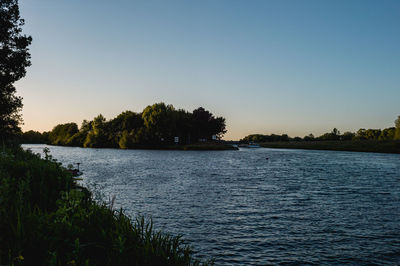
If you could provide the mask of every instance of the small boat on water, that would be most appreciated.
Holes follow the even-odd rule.
[[[252,142],[250,142],[248,146],[248,148],[260,148],[261,146],[259,144]]]

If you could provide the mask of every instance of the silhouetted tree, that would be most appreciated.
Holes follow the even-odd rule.
[[[47,142],[47,139],[44,134],[41,133],[37,131],[30,130],[21,134],[20,138],[20,142],[22,143],[29,144],[42,144]]]
[[[208,125],[210,120],[213,119],[213,115],[202,107],[199,107],[193,111],[193,117],[194,125],[193,132],[196,139],[206,139],[211,137],[208,133]]]
[[[366,129],[362,128],[358,130],[355,135],[354,139],[357,140],[367,140],[367,136]]]
[[[310,134],[304,137],[303,140],[308,141],[313,141],[315,138],[313,134],[311,132]]]
[[[336,136],[340,135],[340,131],[336,128],[334,128],[331,133],[331,134]]]
[[[369,129],[366,131],[367,139],[370,140],[378,140],[378,139],[381,134],[381,130],[379,129]]]
[[[255,134],[251,134],[253,135],[249,135],[239,141],[243,143],[254,142],[260,143],[265,142],[279,142],[283,141],[286,142],[292,140],[287,134],[279,135],[273,134],[269,135]]]
[[[383,130],[382,131],[378,139],[381,140],[394,140],[395,138],[395,131],[396,131],[395,127],[390,127],[392,128],[387,128]]]
[[[347,131],[346,132],[345,131],[341,137],[342,140],[348,140],[346,141],[351,140],[355,137],[355,134],[351,132]]]
[[[221,117],[215,118],[213,114],[202,107],[199,107],[193,111],[192,118],[193,116],[193,129],[192,127],[194,139],[203,139],[210,140],[213,134],[220,138],[226,133],[226,129],[225,118]]]
[[[0,136],[3,140],[11,136],[20,131],[19,125],[22,119],[19,113],[22,107],[22,98],[15,95],[16,90],[13,84],[26,75],[26,67],[30,66],[30,55],[28,51],[28,47],[31,43],[32,39],[30,36],[22,35],[22,27],[24,24],[24,20],[20,18],[19,8],[17,0],[1,0],[0,3]]]

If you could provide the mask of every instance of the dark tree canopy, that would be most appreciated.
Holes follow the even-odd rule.
[[[206,139],[210,139],[214,135],[220,138],[226,133],[225,122],[225,118],[221,117],[215,118],[213,114],[206,110],[202,106],[193,111],[193,117],[194,133],[196,138]]]
[[[60,124],[54,127],[52,131],[49,134],[48,138],[51,143],[57,145],[67,145],[70,143],[71,139],[74,134],[78,133],[78,127],[76,123],[67,123],[65,124]]]
[[[27,47],[31,44],[32,38],[22,34],[22,27],[24,24],[24,20],[20,18],[19,9],[17,0],[1,0],[0,3],[0,135],[3,139],[20,131],[19,126],[22,119],[19,113],[22,107],[22,98],[16,95],[16,90],[13,84],[26,75],[26,67],[30,66],[30,55]]]
[[[100,147],[115,148],[161,147],[164,145],[175,145],[175,139],[177,138],[179,144],[190,144],[198,142],[211,141],[211,142],[221,138],[226,131],[225,117],[216,117],[210,112],[201,107],[193,111],[193,113],[180,109],[175,109],[174,106],[160,102],[146,107],[141,113],[137,113],[130,111],[126,111],[111,120],[107,120],[101,115],[97,116],[91,121],[84,120],[80,128],[74,123],[61,124],[54,127],[52,131],[48,133],[47,142],[51,144],[71,146],[79,146],[96,148]],[[24,142],[32,139],[32,134],[23,134]]]

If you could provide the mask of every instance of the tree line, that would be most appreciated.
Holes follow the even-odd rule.
[[[366,129],[362,128],[355,132],[346,131],[342,134],[338,129],[334,128],[331,132],[325,133],[320,136],[316,137],[312,134],[307,135],[302,138],[298,137],[291,138],[286,134],[279,135],[273,134],[269,135],[257,134],[252,134],[247,136],[239,141],[244,143],[251,142],[256,142],[260,143],[267,142],[276,142],[299,141],[353,141],[368,140],[383,141],[400,140],[400,117],[399,115],[395,122],[395,126],[383,129]]]
[[[22,27],[24,24],[24,20],[20,18],[18,3],[16,0],[2,0],[0,3],[0,139],[2,147],[6,144],[17,134],[21,132],[19,125],[22,121],[20,113],[22,106],[22,97],[16,95],[16,90],[14,83],[24,77],[26,73],[26,67],[31,66],[29,48],[32,41],[32,37],[22,34]]]
[[[60,124],[56,126],[49,132],[43,132],[29,131],[21,134],[22,143],[46,143],[54,145],[75,146],[97,148],[137,148],[155,146],[172,145],[176,143],[185,144],[221,139],[226,132],[225,118],[221,117],[216,117],[210,112],[201,107],[197,108],[193,112],[189,112],[182,109],[176,109],[171,105],[167,105],[163,102],[147,106],[141,113],[126,111],[120,114],[116,117],[107,121],[105,117],[101,114],[90,121],[84,120],[80,129],[76,123],[70,123]]]

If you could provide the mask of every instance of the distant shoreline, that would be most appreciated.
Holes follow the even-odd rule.
[[[387,153],[400,154],[400,141],[380,141],[367,140],[363,141],[299,141],[277,142],[268,142],[260,143],[260,146],[266,148],[296,149],[319,150],[351,151],[356,152],[364,152]]]
[[[235,150],[239,149],[230,144],[220,143],[196,143],[198,144],[176,145],[138,145],[137,147],[124,149],[112,147],[97,147],[99,148],[94,147],[88,149],[108,149],[129,150],[179,150],[190,151],[188,150],[197,151],[214,151]],[[20,143],[25,145],[36,144],[40,144],[52,146],[69,147],[77,147],[84,148],[86,147],[75,146],[57,145],[45,143]]]

